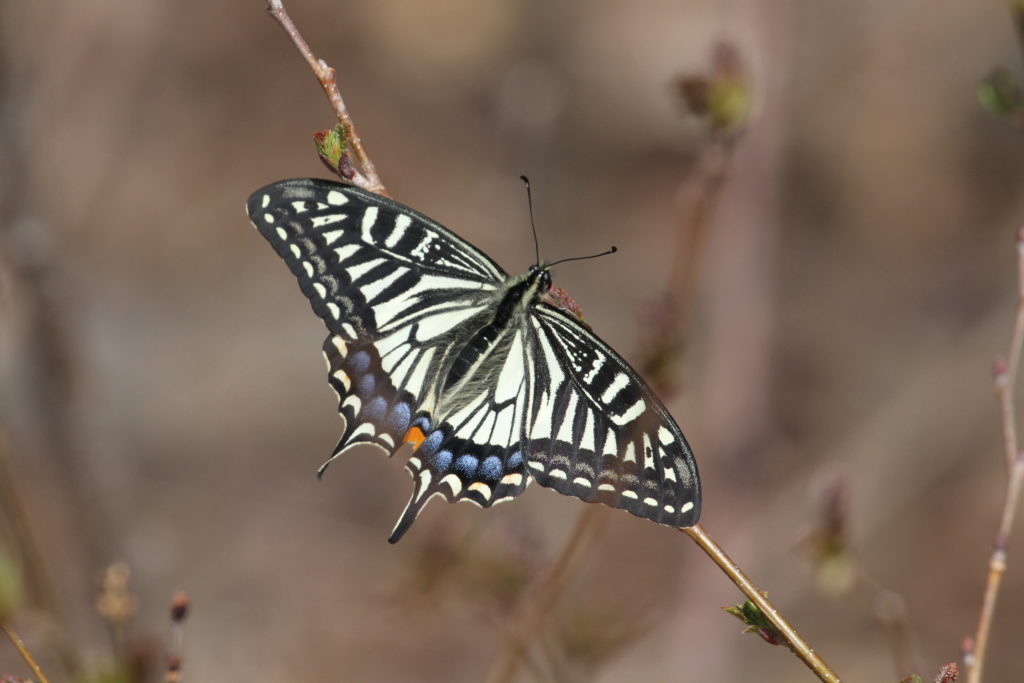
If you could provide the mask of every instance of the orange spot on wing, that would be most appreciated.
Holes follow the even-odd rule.
[[[419,447],[426,437],[423,431],[417,426],[413,426],[408,430],[403,438],[403,442],[413,444],[415,449]]]

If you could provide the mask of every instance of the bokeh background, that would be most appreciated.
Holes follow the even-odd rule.
[[[393,196],[452,227],[516,272],[534,259],[521,173],[533,180],[541,252],[548,260],[619,246],[619,255],[556,268],[556,281],[573,295],[596,330],[635,363],[653,368],[697,455],[704,482],[704,523],[846,681],[894,681],[916,670],[929,681],[975,627],[1005,485],[1000,422],[992,388],[991,363],[1006,348],[1016,303],[1015,231],[1024,220],[1022,130],[978,106],[976,86],[998,64],[1020,70],[1020,43],[1004,3],[859,2],[420,0],[381,2],[291,0],[288,9],[316,52],[332,65],[364,141]],[[334,123],[318,84],[260,0],[39,1],[0,4],[0,410],[4,479],[0,550],[25,573],[25,601],[12,620],[55,681],[69,680],[68,660],[95,674],[131,656],[162,667],[171,594],[185,588],[192,602],[183,649],[186,681],[484,681],[587,506],[534,485],[516,502],[486,511],[434,502],[397,547],[385,540],[411,489],[401,462],[368,455],[337,463],[320,483],[313,473],[335,444],[339,426],[319,353],[324,333],[286,269],[244,218],[243,203],[253,189],[286,176],[324,175],[309,135]],[[600,515],[536,628],[519,680],[812,681],[794,657],[761,641],[720,609],[742,596],[685,536],[619,512]],[[678,78],[711,73],[717,46],[728,45],[739,58],[754,107],[742,134],[726,144],[682,103]],[[992,682],[1024,679],[1024,563],[1015,534],[986,670]],[[112,628],[94,606],[105,568],[116,560],[130,568],[135,620]],[[847,546],[823,557],[822,529],[839,525]],[[27,675],[12,646],[0,642],[0,671]],[[26,520],[37,548],[31,559],[19,527]]]

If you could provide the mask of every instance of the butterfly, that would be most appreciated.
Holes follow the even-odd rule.
[[[552,284],[549,266],[539,263],[512,277],[482,251],[423,214],[389,199],[352,186],[316,179],[292,179],[273,183],[253,193],[247,203],[248,218],[285,261],[329,333],[323,348],[330,384],[337,394],[344,428],[339,443],[319,474],[336,458],[356,448],[375,448],[390,456],[402,449],[412,452],[406,464],[415,488],[388,541],[397,543],[433,496],[488,507],[517,497],[531,481],[585,501],[603,503],[671,527],[683,528],[697,524],[702,501],[695,458],[678,425],[649,387],[620,356],[571,313],[546,300]]]

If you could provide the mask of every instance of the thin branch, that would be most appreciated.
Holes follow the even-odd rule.
[[[1024,229],[1018,236],[1017,248],[1018,252],[1018,308],[1006,358],[996,360],[994,378],[997,397],[999,402],[1002,420],[1005,459],[1008,473],[1012,470],[1017,459],[1018,443],[1015,414],[1015,384],[1019,369],[1022,346],[1024,342],[1024,241]]]
[[[6,436],[0,431],[0,510],[12,537],[19,559],[24,564],[26,581],[31,595],[40,607],[55,616],[59,613],[55,590],[50,579],[50,573],[43,558],[43,554],[33,531],[28,512],[23,502],[9,456]]]
[[[171,628],[170,645],[168,649],[166,660],[166,666],[164,674],[164,683],[179,683],[183,680],[182,671],[184,632],[183,625],[189,610],[189,600],[184,591],[177,591],[173,597],[170,611],[171,621]]]
[[[735,139],[722,137],[714,139],[708,146],[703,148],[697,162],[695,172],[684,183],[682,190],[683,202],[680,239],[671,268],[667,290],[680,310],[678,314],[682,328],[679,333],[685,337],[685,327],[689,318],[689,310],[696,298],[695,291],[698,271],[697,261],[703,254],[703,244],[711,225],[713,216],[730,171],[735,149]]]
[[[34,676],[38,679],[38,683],[48,683],[48,680],[41,670],[39,666],[21,639],[13,629],[6,625],[0,625],[0,629],[5,633],[18,651],[28,666]]]
[[[0,430],[0,519],[6,520],[17,556],[24,566],[24,575],[29,594],[36,604],[58,624],[58,628],[48,629],[49,647],[57,652],[58,658],[68,672],[75,676],[81,669],[81,663],[73,645],[68,636],[68,629],[57,600],[57,592],[52,581],[52,576],[33,530],[33,526],[19,489],[9,454],[6,437]]]
[[[526,598],[526,603],[513,620],[507,632],[507,638],[486,679],[487,683],[507,683],[513,680],[536,634],[553,610],[568,577],[572,574],[579,562],[586,554],[605,516],[607,509],[597,505],[588,505],[578,518],[575,526],[561,552],[546,574],[538,580],[536,590]]]
[[[286,11],[282,0],[268,0],[268,12],[284,29],[307,62],[323,88],[339,121],[346,130],[348,142],[364,172],[354,170],[353,183],[361,188],[385,196],[389,195],[361,141],[352,119],[343,100],[335,79],[336,71],[323,60],[315,56]]]
[[[1005,498],[1000,524],[989,561],[988,577],[977,629],[971,646],[965,656],[968,683],[981,683],[984,664],[993,619],[1002,579],[1007,567],[1007,548],[1024,478],[1024,454],[1019,449],[1015,413],[1015,386],[1019,370],[1022,346],[1024,342],[1024,228],[1018,232],[1016,247],[1018,254],[1018,302],[1016,316],[1007,354],[1005,361],[997,361],[995,365],[995,383],[1003,424],[1004,449],[1008,474]]]
[[[693,539],[700,547],[778,629],[787,639],[794,653],[825,683],[841,683],[840,679],[825,663],[810,646],[756,587],[733,560],[718,546],[702,527],[698,525],[680,530]]]

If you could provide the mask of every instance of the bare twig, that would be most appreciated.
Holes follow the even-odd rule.
[[[1019,449],[1014,405],[1015,387],[1019,370],[1022,345],[1024,341],[1024,227],[1018,233],[1016,246],[1018,254],[1018,303],[1015,321],[1006,358],[995,362],[995,385],[1003,423],[1004,448],[1008,477],[1002,516],[989,561],[988,577],[977,629],[971,646],[965,654],[964,663],[968,673],[967,683],[981,683],[984,663],[993,618],[1002,578],[1007,568],[1007,548],[1024,478],[1024,454]]]
[[[184,591],[177,591],[172,600],[170,613],[171,619],[171,640],[167,655],[166,667],[164,677],[164,683],[179,683],[183,680],[182,673],[184,630],[183,625],[189,610],[189,600]]]
[[[681,191],[683,196],[683,211],[680,239],[672,265],[667,290],[680,310],[679,317],[684,333],[693,301],[698,270],[696,262],[703,252],[702,248],[722,189],[728,176],[735,148],[735,140],[731,138],[717,138],[701,151],[694,174],[685,181]]]
[[[589,505],[584,509],[561,552],[546,574],[537,581],[536,590],[530,595],[508,629],[506,640],[486,679],[487,683],[507,683],[513,680],[531,643],[531,637],[543,624],[554,609],[559,595],[578,563],[586,554],[608,509],[595,505]]]
[[[0,431],[0,510],[8,528],[19,558],[25,569],[25,578],[30,594],[39,606],[55,616],[58,612],[56,595],[43,555],[33,531],[29,516],[21,497],[8,453],[8,444],[5,435]]]
[[[353,170],[354,174],[352,180],[355,185],[372,192],[387,196],[389,195],[376,170],[375,166],[364,148],[351,117],[343,100],[335,78],[335,69],[331,67],[323,60],[315,56],[286,11],[282,0],[268,0],[268,11],[287,33],[298,50],[307,62],[323,88],[340,122],[346,130],[347,140],[364,172]]]
[[[1002,421],[1005,459],[1008,472],[1012,470],[1017,459],[1018,441],[1015,414],[1015,384],[1019,369],[1022,345],[1024,341],[1024,241],[1024,228],[1017,241],[1019,275],[1018,280],[1018,308],[1006,358],[997,360],[994,366],[994,377],[996,393],[999,402]]]
[[[6,625],[0,625],[0,629],[4,632],[18,651],[28,666],[34,676],[38,679],[38,683],[48,683],[48,680],[41,670],[39,666],[21,639],[13,629]]]
[[[759,609],[763,615],[769,619],[787,639],[793,651],[818,677],[822,681],[828,683],[840,683],[839,677],[835,674],[768,600],[760,590],[756,588],[735,562],[718,546],[699,524],[692,527],[680,530],[693,539],[701,548]]]
[[[68,310],[65,286],[59,267],[58,231],[47,216],[48,203],[34,181],[41,157],[30,141],[39,139],[38,121],[33,117],[40,81],[32,64],[1,29],[21,25],[10,3],[0,4],[0,150],[0,175],[4,180],[0,185],[0,301],[6,329],[13,331],[14,373],[4,389],[24,417],[18,443],[28,446],[9,452],[5,439],[0,445],[0,513],[8,525],[25,572],[31,599],[57,623],[58,628],[47,629],[49,650],[56,652],[69,677],[77,677],[80,661],[68,632],[38,540],[32,536],[27,499],[31,498],[15,478],[17,454],[50,463],[46,490],[35,497],[58,510],[58,515],[70,525],[63,543],[64,556],[91,568],[107,553],[108,536],[83,452],[74,405],[77,339]]]

